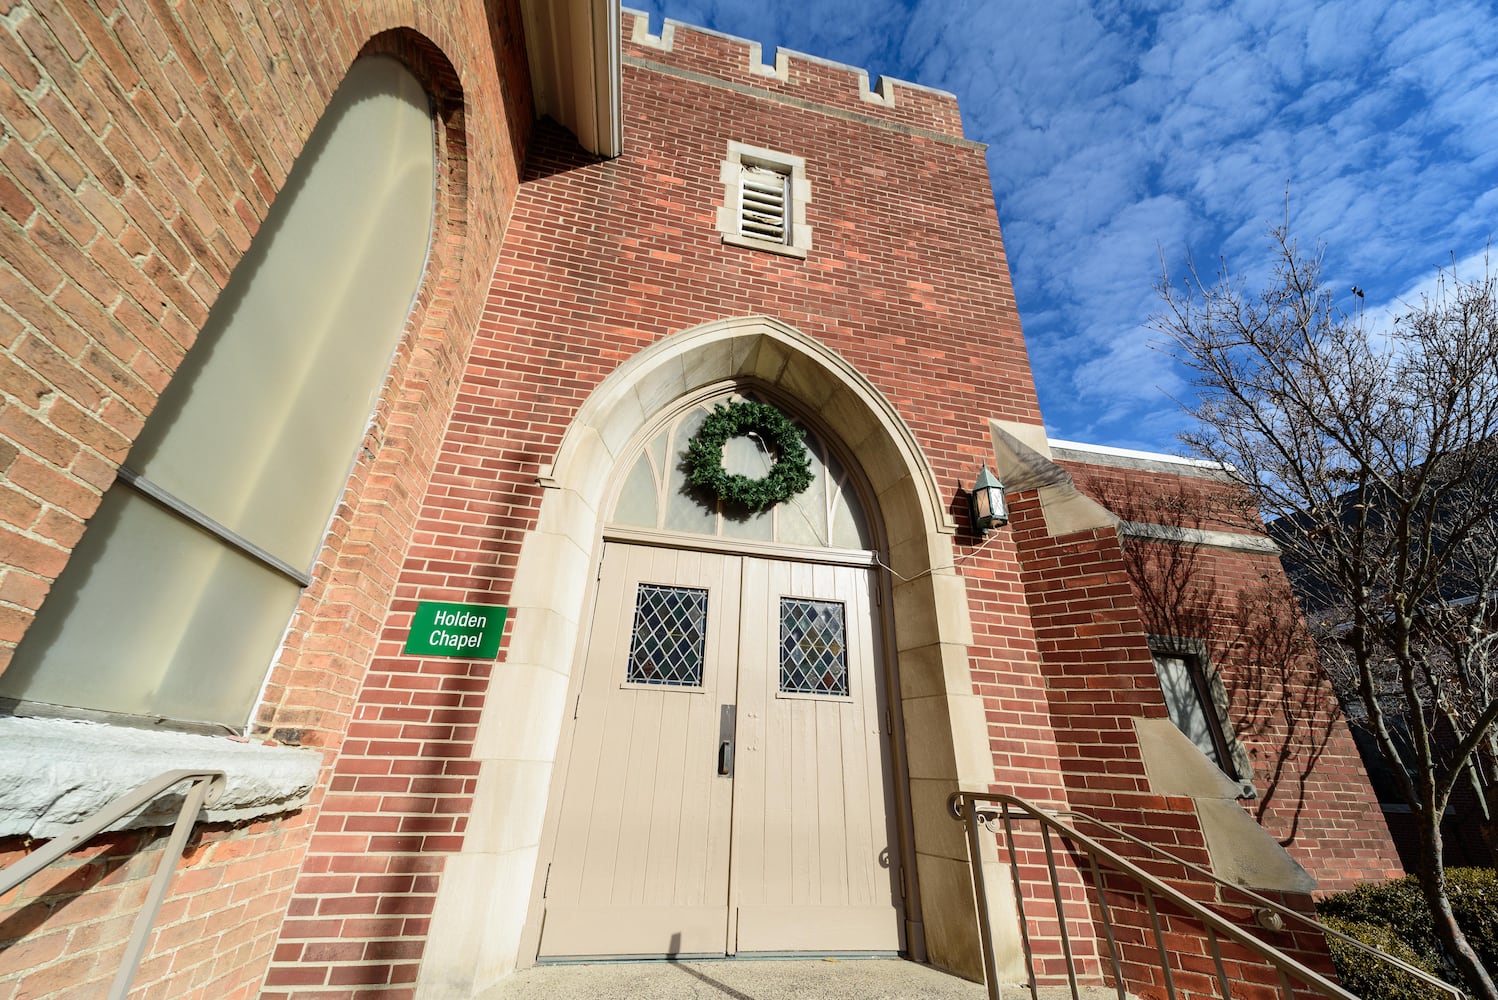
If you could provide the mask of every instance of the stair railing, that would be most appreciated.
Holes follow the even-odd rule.
[[[1052,840],[1053,834],[1083,856],[1091,877],[1091,891],[1099,913],[1119,1000],[1128,1000],[1112,918],[1103,885],[1103,870],[1126,877],[1137,885],[1145,903],[1167,998],[1179,998],[1162,929],[1157,899],[1167,901],[1206,928],[1219,997],[1228,1000],[1232,996],[1219,941],[1225,938],[1237,944],[1276,970],[1280,997],[1295,1000],[1298,987],[1335,1000],[1360,1000],[1354,994],[1155,876],[1128,859],[1076,829],[1067,820],[1093,825],[1249,900],[1255,906],[1255,921],[1277,930],[1290,923],[1312,929],[1368,953],[1455,1000],[1464,1000],[1464,994],[1457,988],[1413,966],[1319,923],[1314,919],[1241,886],[1226,881],[1207,870],[1109,824],[1079,812],[1050,812],[1017,797],[1000,794],[959,792],[949,797],[949,811],[966,826],[989,1000],[1002,1000],[980,848],[982,832],[997,833],[1002,826],[1013,883],[1030,996],[1036,996],[1037,980],[1013,828],[1014,821],[1028,820],[1039,824],[1051,892],[1056,910],[1062,952],[1073,1000],[1079,999],[1079,985]]]
[[[220,770],[179,769],[165,772],[108,803],[92,816],[68,827],[42,847],[0,872],[0,897],[124,818],[130,815],[181,782],[190,781],[142,909],[137,916],[119,969],[107,995],[108,1000],[125,1000],[145,949],[151,929],[176,869],[176,861],[182,854],[188,837],[202,808],[215,802],[223,790],[226,775]]]

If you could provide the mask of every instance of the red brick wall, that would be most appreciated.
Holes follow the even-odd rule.
[[[636,351],[674,332],[722,318],[767,313],[832,346],[896,402],[943,484],[969,483],[987,444],[989,415],[1038,423],[1038,411],[1006,269],[982,147],[956,139],[956,104],[925,91],[897,87],[893,109],[860,102],[853,72],[794,62],[788,84],[724,68],[748,61],[744,44],[678,29],[673,53],[625,44],[625,153],[600,163],[555,126],[540,124],[470,361],[375,662],[365,682],[282,940],[289,959],[270,973],[276,997],[297,995],[296,985],[347,982],[362,974],[360,940],[390,948],[419,937],[433,905],[442,855],[461,843],[472,791],[467,753],[493,664],[400,655],[411,614],[419,598],[506,604],[522,540],[535,523],[542,492],[535,479],[590,391]],[[815,241],[805,261],[722,245],[715,219],[724,194],[719,172],[730,139],[804,157],[812,194],[806,210]],[[1020,616],[1019,594],[996,595],[995,615]],[[396,872],[405,865],[412,881],[357,879],[360,871]],[[731,85],[711,85],[681,73],[728,73]]]
[[[392,592],[509,215],[532,115],[518,12],[513,3],[466,2],[435,7],[398,0],[342,7],[295,3],[165,5],[132,3],[6,5],[0,43],[0,367],[0,665],[3,669],[134,439],[259,225],[347,66],[362,52],[388,52],[404,59],[435,95],[439,119],[439,212],[432,259],[372,426],[259,711],[257,729],[281,741],[333,748],[340,742]],[[137,995],[218,998],[256,994],[317,808],[231,829],[202,829],[182,868],[137,981]],[[112,976],[130,920],[160,851],[133,833],[99,842],[0,902],[0,997],[57,995]],[[5,858],[23,855],[29,841],[0,842]]]
[[[1045,713],[1057,752],[1054,801],[1124,830],[1193,864],[1212,867],[1192,799],[1155,793],[1149,785],[1134,729],[1134,719],[1167,716],[1147,641],[1153,628],[1136,579],[1133,549],[1112,526],[1053,536],[1034,493],[1012,496],[1012,531],[1022,568],[1020,577],[1030,609]],[[1164,990],[1165,981],[1148,906],[1129,879],[1108,877],[1110,915],[1128,988],[1141,992]],[[1067,970],[1041,844],[1034,827],[1021,823],[1016,834],[1038,976],[1053,982],[1064,982]],[[1058,844],[1055,856],[1068,910],[1072,952],[1080,971],[1112,978],[1089,873],[1078,871]],[[1202,924],[1169,904],[1159,904],[1174,989],[1184,997],[1218,996]],[[1252,923],[1251,910],[1183,868],[1150,859],[1144,867],[1190,897],[1241,924]],[[1037,784],[1026,759],[1016,767],[1014,732],[996,724],[989,734],[995,757],[995,791],[1009,792]],[[1331,968],[1322,943],[1315,933],[1288,932],[1265,937],[1324,974]],[[1223,958],[1234,983],[1273,982],[1271,968],[1241,949],[1226,947]],[[1141,857],[1139,848],[1079,819],[1080,830],[1129,857]],[[1309,793],[1329,796],[1316,802],[1318,810],[1351,790],[1328,784]],[[1298,859],[1322,876],[1321,858],[1306,850]],[[1288,895],[1283,903],[1309,913],[1310,899]],[[1330,872],[1341,875],[1335,859]]]
[[[400,655],[411,612],[420,598],[507,604],[520,546],[539,514],[539,475],[589,392],[638,350],[678,331],[726,317],[768,313],[837,350],[894,402],[953,501],[989,449],[988,418],[1040,422],[981,149],[960,141],[955,107],[939,95],[896,87],[893,109],[860,101],[853,72],[792,60],[786,83],[750,72],[743,43],[678,28],[673,51],[625,45],[625,153],[599,163],[553,126],[539,126],[476,342],[374,665],[365,681],[283,938],[284,961],[271,972],[276,1000],[340,983],[399,998],[409,965],[371,966],[371,955],[394,954],[413,962],[434,901],[443,856],[462,842],[472,790],[468,753],[492,665]],[[1165,715],[1146,641],[1147,629],[1116,532],[1047,537],[1035,503],[1020,497],[1013,531],[974,555],[972,537],[958,536],[976,634],[972,662],[976,690],[987,697],[997,786],[1059,805],[1073,804],[1152,835],[1200,861],[1206,858],[1189,800],[1157,797],[1148,791],[1132,728],[1134,717]],[[730,139],[804,157],[812,194],[806,215],[815,239],[805,262],[722,245],[714,220],[723,195],[718,169]]]
[[[255,723],[258,735],[325,748],[329,762],[313,805],[296,817],[199,834],[141,977],[141,996],[253,996],[285,905],[264,997],[411,996],[444,859],[462,844],[476,773],[470,750],[493,664],[400,655],[416,600],[440,598],[507,604],[519,548],[539,509],[538,476],[588,392],[640,348],[702,322],[763,312],[839,351],[897,406],[961,519],[958,490],[989,451],[988,418],[1040,422],[981,147],[962,141],[956,103],[940,94],[896,85],[892,106],[860,100],[854,72],[792,58],[786,82],[749,71],[745,45],[678,29],[673,52],[625,44],[625,154],[601,163],[548,123],[532,137],[514,4],[424,6],[388,1],[348,11],[287,5],[110,6],[71,15],[51,6],[19,9],[0,28],[0,98],[10,130],[0,144],[0,353],[6,396],[0,415],[0,642],[17,641],[158,394],[184,353],[347,64],[379,31],[409,25],[435,45],[386,34],[374,43],[405,51],[440,95],[443,115],[442,215],[433,263],[372,428]],[[1034,502],[1018,498],[1014,531],[973,556],[973,538],[959,536],[975,629],[974,684],[987,697],[997,782],[1034,797],[1169,831],[1187,851],[1201,844],[1180,803],[1148,795],[1130,728],[1133,716],[1163,714],[1125,553],[1108,533],[1045,537]],[[126,835],[79,854],[42,899],[0,899],[0,931],[18,942],[0,958],[0,1000],[83,962],[102,977],[125,932],[122,912],[155,856]],[[814,243],[805,262],[722,245],[714,224],[729,139],[805,157]],[[211,960],[200,935],[218,932]],[[530,141],[522,185],[517,160]]]
[[[1231,728],[1250,755],[1258,798],[1244,805],[1318,881],[1322,892],[1338,891],[1360,882],[1403,874],[1379,808],[1329,682],[1322,673],[1277,556],[1223,548],[1132,538],[1125,542],[1124,567],[1148,633],[1206,642],[1211,667],[1220,673],[1229,697]],[[1079,487],[1130,521],[1221,531],[1258,531],[1241,490],[1223,478],[1190,471],[1174,474],[1067,462]]]

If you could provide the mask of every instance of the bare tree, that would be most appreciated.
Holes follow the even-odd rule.
[[[1361,310],[1341,311],[1322,279],[1322,249],[1304,253],[1283,226],[1270,232],[1276,262],[1268,287],[1253,293],[1224,269],[1208,281],[1192,270],[1179,286],[1166,277],[1159,288],[1166,308],[1153,321],[1174,357],[1194,373],[1196,429],[1183,439],[1202,456],[1237,467],[1277,540],[1305,603],[1322,663],[1354,698],[1417,829],[1417,876],[1441,941],[1475,997],[1498,1000],[1498,989],[1455,921],[1447,892],[1440,822],[1458,781],[1492,787],[1498,707],[1498,390],[1498,282],[1491,273],[1472,281],[1447,271],[1434,292],[1407,306],[1387,329],[1374,329]]]

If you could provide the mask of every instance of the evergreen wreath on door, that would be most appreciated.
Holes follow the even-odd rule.
[[[762,511],[805,491],[813,479],[802,432],[774,406],[752,401],[737,401],[716,405],[689,443],[685,461],[688,481],[721,501],[739,506],[752,513]],[[739,436],[757,436],[775,455],[774,465],[764,477],[757,479],[727,472],[723,465],[723,446],[730,439]]]

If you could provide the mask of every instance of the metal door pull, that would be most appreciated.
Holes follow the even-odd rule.
[[[727,776],[731,774],[733,759],[733,744],[731,740],[723,740],[720,744],[718,755],[718,768],[717,772],[719,776]]]

